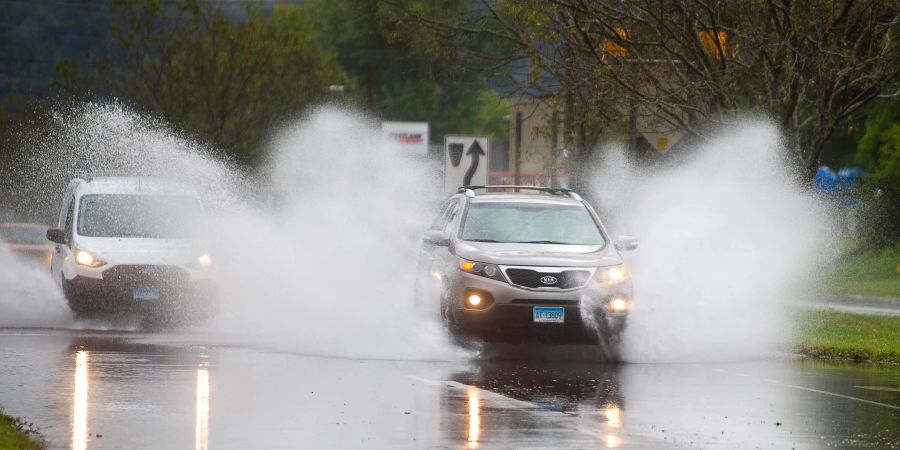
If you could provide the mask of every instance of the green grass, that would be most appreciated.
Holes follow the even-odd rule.
[[[41,450],[46,448],[46,444],[38,433],[34,424],[28,423],[21,419],[12,417],[5,414],[0,409],[0,449],[5,450]]]
[[[873,296],[900,297],[900,242],[891,247],[878,251],[866,253],[842,264],[835,268],[828,278],[827,291],[831,293]]]
[[[812,357],[828,359],[837,359],[884,364],[900,364],[900,317],[886,317],[854,314],[821,310],[810,310],[800,313],[801,325],[797,338],[797,347],[800,353]]]

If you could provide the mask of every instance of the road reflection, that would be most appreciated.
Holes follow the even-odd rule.
[[[204,361],[198,364],[197,372],[196,391],[196,406],[195,435],[195,450],[207,450],[209,441],[209,406],[210,400],[209,377],[208,363]]]
[[[459,388],[444,388],[442,395],[442,409],[447,412],[444,422],[449,430],[459,430],[455,438],[448,436],[450,441],[462,442],[465,448],[489,447],[496,442],[512,443],[508,430],[518,430],[531,436],[541,435],[551,440],[564,431],[553,425],[553,420],[574,416],[584,417],[590,421],[587,426],[595,430],[595,447],[617,448],[623,446],[622,430],[625,416],[624,397],[619,381],[621,369],[616,365],[569,363],[536,364],[515,362],[480,361],[450,375],[450,380],[460,383]],[[466,420],[463,431],[451,425],[453,417]],[[525,403],[507,403],[500,397],[496,400],[491,391]],[[535,406],[545,411],[544,415],[530,413]]]
[[[467,390],[468,408],[468,416],[469,420],[468,424],[467,441],[469,448],[477,448],[479,442],[481,421],[480,414],[480,404],[481,400],[477,389],[472,387]]]
[[[75,354],[74,388],[72,398],[73,407],[72,422],[72,436],[71,441],[73,450],[85,450],[87,446],[88,397],[89,379],[89,353],[84,350],[77,350]]]
[[[131,342],[124,339],[105,339],[100,336],[89,336],[72,340],[66,353],[70,365],[74,359],[74,369],[71,373],[71,426],[70,449],[83,450],[100,445],[109,448],[129,448],[131,436],[117,433],[127,415],[121,412],[157,411],[154,421],[170,430],[164,440],[171,443],[180,442],[177,447],[187,447],[193,438],[195,450],[208,450],[210,438],[210,359],[205,348],[183,348]],[[165,380],[165,391],[159,391],[159,380]],[[185,417],[191,417],[193,421],[186,421]]]

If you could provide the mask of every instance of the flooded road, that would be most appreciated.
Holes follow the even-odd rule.
[[[0,400],[9,415],[22,416],[38,425],[52,448],[91,449],[148,448],[604,448],[900,448],[900,368],[872,368],[784,359],[735,363],[687,364],[614,364],[488,360],[428,362],[329,358],[282,352],[269,348],[228,345],[227,338],[198,333],[153,333],[27,329],[0,329]]]

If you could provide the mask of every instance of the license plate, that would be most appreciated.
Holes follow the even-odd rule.
[[[160,297],[160,287],[137,287],[133,289],[133,298],[136,300],[158,300]]]
[[[564,323],[565,308],[561,307],[533,307],[533,322],[538,323]]]

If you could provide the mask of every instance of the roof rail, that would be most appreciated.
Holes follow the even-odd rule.
[[[474,196],[474,191],[477,190],[504,189],[514,189],[518,192],[520,190],[530,190],[544,192],[554,195],[566,195],[580,201],[582,199],[578,194],[571,190],[566,188],[559,188],[538,186],[518,185],[477,185],[475,186],[462,186],[458,188],[457,193],[463,193],[470,197]]]

